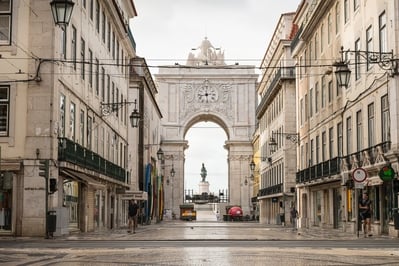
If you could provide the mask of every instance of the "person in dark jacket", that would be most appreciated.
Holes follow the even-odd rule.
[[[362,199],[359,202],[359,211],[360,217],[363,222],[363,227],[364,237],[370,236],[369,237],[373,236],[372,235],[371,230],[371,201],[369,200],[367,192],[364,192],[363,195]]]
[[[135,200],[131,200],[129,201],[128,214],[129,221],[128,224],[128,233],[132,233],[131,232],[135,233],[135,229],[137,228],[137,216],[139,207],[136,201]]]

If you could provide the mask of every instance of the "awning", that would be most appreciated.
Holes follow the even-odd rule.
[[[144,191],[127,191],[123,194],[121,194],[121,199],[124,200],[147,200],[148,198],[148,193]]]
[[[67,169],[62,169],[61,172],[62,172],[69,177],[76,180],[77,181],[87,184],[88,186],[92,186],[101,189],[106,188],[106,185],[98,181],[91,177],[86,174],[79,172]]]

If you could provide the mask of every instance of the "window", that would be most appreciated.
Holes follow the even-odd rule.
[[[89,15],[91,20],[93,20],[94,8],[94,1],[96,0],[90,0],[90,6]]]
[[[316,156],[315,154],[316,163],[317,165],[320,161],[320,140],[319,136],[316,136]]]
[[[333,99],[333,84],[331,80],[328,82],[328,103],[331,103]]]
[[[309,117],[312,117],[313,115],[313,88],[311,88],[309,94]]]
[[[346,24],[349,20],[349,0],[344,0],[344,23]]]
[[[319,103],[320,95],[319,86],[318,82],[316,82],[315,87],[316,94],[315,97],[315,113],[319,113],[318,112],[320,108],[320,101]]]
[[[100,83],[99,85],[100,80],[100,76],[99,78],[100,72],[99,61],[96,57],[95,62],[96,66],[95,81],[96,82],[95,87],[95,92],[97,96],[99,95],[99,91]]]
[[[87,117],[87,148],[91,150],[92,148],[92,117],[88,116]]]
[[[311,139],[310,146],[310,165],[313,165],[314,163],[314,141],[315,140]]]
[[[113,31],[112,36],[112,58],[115,59],[115,49],[116,47],[115,40],[116,42],[115,38],[115,34]]]
[[[360,51],[360,38],[355,41],[355,79],[358,80],[360,79],[360,69],[361,61],[360,63],[361,58],[360,57],[360,53],[357,51]]]
[[[379,51],[382,52],[388,52],[387,41],[387,36],[386,21],[386,17],[385,10],[379,17]]]
[[[59,116],[59,121],[58,136],[61,137],[65,137],[65,116],[66,108],[65,104],[66,100],[64,95],[61,94],[60,97],[60,104],[59,109],[60,113]]]
[[[81,61],[82,59],[81,66],[81,77],[84,81],[85,77],[85,41],[82,37],[81,40]]]
[[[96,0],[95,7],[95,26],[97,33],[99,33],[100,27],[100,8],[98,0]]]
[[[334,130],[332,126],[330,129],[329,127],[329,159],[335,158],[334,157],[334,135],[333,130]]]
[[[107,46],[109,53],[111,50],[111,26],[109,21],[107,24],[108,33],[107,36]]]
[[[322,148],[321,157],[322,155],[321,161],[324,162],[326,160],[327,156],[327,138],[325,130],[323,133],[322,131]]]
[[[374,117],[374,103],[372,103],[368,105],[368,146],[371,147],[375,145],[375,134],[374,130],[375,126],[374,127],[375,122]]]
[[[348,117],[346,120],[346,135],[347,133],[346,141],[346,147],[347,155],[348,155],[352,153],[352,124],[351,117]]]
[[[381,131],[382,137],[382,142],[390,141],[390,127],[389,112],[389,108],[388,95],[384,95],[381,99],[381,123],[382,123],[381,127],[382,133]]]
[[[99,152],[102,157],[105,157],[104,151],[104,147],[105,135],[104,127],[101,127],[100,132],[100,139],[99,148]]]
[[[331,42],[331,37],[332,27],[332,23],[331,14],[328,14],[328,18],[327,33],[327,41],[329,45]]]
[[[305,98],[305,120],[306,122],[309,117],[309,110],[310,112],[309,101],[308,97],[305,93],[304,100]]]
[[[359,0],[353,0],[354,7],[354,11],[356,11],[359,7]]]
[[[0,45],[10,45],[11,43],[11,33],[12,13],[12,1],[8,0],[3,0],[1,1],[0,2]]]
[[[120,45],[118,39],[116,42],[116,59],[117,65],[119,65],[119,61],[120,57],[119,59],[120,51]]]
[[[115,102],[115,84],[116,83],[112,82],[111,95],[111,103],[114,104]]]
[[[314,49],[314,59],[317,60],[318,58],[318,54],[319,42],[319,38],[318,33],[315,34]]]
[[[103,66],[101,69],[101,101],[104,102],[105,102],[105,70]]]
[[[360,109],[356,114],[356,141],[357,151],[361,151],[363,148],[363,140],[362,117],[362,113]]]
[[[325,108],[326,104],[326,83],[325,76],[322,76],[321,83],[321,108]]]
[[[67,42],[66,44],[67,40],[66,29],[65,27],[61,27],[61,36],[60,40],[61,44],[61,57],[62,59],[66,59],[67,58],[66,54],[67,50]]]
[[[338,34],[340,29],[339,22],[340,24],[340,10],[339,3],[337,3],[335,7],[335,13],[336,17],[335,21],[336,34]]]
[[[106,17],[104,12],[102,12],[102,22],[101,20],[102,24],[102,42],[105,43],[106,37]]]
[[[76,108],[75,104],[71,102],[70,107],[70,126],[69,125],[70,136],[71,140],[75,141],[76,136],[75,135],[75,128],[76,112]]]
[[[304,122],[304,107],[303,98],[301,98],[300,103],[300,122],[302,126]]]
[[[9,126],[9,122],[10,102],[10,86],[0,85],[0,136],[8,136]]]
[[[341,122],[337,124],[337,156],[342,156],[343,154],[343,127],[342,122]]]
[[[120,102],[119,101],[119,90],[120,89],[116,88],[115,97],[116,95],[116,103]],[[118,107],[116,111],[116,117],[119,117],[119,113],[120,109],[119,107],[121,106],[117,105]]]
[[[93,53],[91,49],[89,49],[89,83],[91,89],[93,85]]]
[[[85,113],[82,109],[80,112],[80,126],[79,124],[80,130],[80,145],[84,146],[84,139],[85,133],[84,129],[85,119]]]
[[[371,26],[367,28],[366,33],[366,51],[369,52],[373,52],[373,37],[372,26]],[[368,63],[368,59],[367,62],[367,70],[369,70],[371,66],[372,65]]]
[[[83,9],[84,8],[86,8],[86,0],[82,0]]]
[[[321,25],[320,40],[320,49],[321,53],[323,53],[324,47],[324,39],[323,41],[324,35],[324,24]]]
[[[76,70],[76,66],[77,46],[77,32],[76,28],[72,25],[72,32],[71,49],[71,53],[73,64],[73,69]]]
[[[110,99],[110,76],[111,75],[107,74],[107,103],[109,104],[111,102]]]

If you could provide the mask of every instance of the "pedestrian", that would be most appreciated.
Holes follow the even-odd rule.
[[[128,227],[128,233],[130,233],[133,231],[134,234],[137,227],[137,215],[139,206],[135,200],[131,200],[129,201],[128,214],[128,220],[129,218]]]
[[[372,235],[371,230],[371,202],[368,197],[368,193],[364,191],[362,199],[359,202],[359,215],[363,223],[363,227],[364,237],[370,236],[369,237],[373,236]]]
[[[290,214],[291,222],[293,227],[293,231],[297,230],[296,221],[297,223],[298,212],[295,207],[296,206],[292,206],[291,211],[290,209]]]

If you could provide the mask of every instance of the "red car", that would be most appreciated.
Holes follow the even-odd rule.
[[[237,206],[233,207],[231,207],[228,212],[228,216],[229,215],[231,220],[236,221],[241,221],[243,217],[243,212],[241,208]]]

